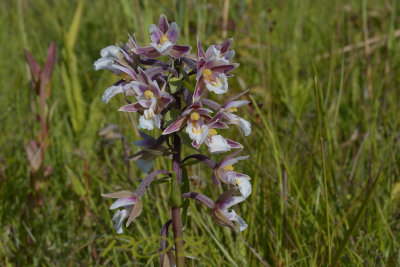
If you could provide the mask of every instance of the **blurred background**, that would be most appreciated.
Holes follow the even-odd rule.
[[[236,170],[250,175],[254,191],[247,201],[235,208],[248,224],[248,229],[238,234],[213,222],[208,210],[196,203],[190,204],[184,231],[190,266],[323,266],[339,264],[343,266],[395,266],[400,263],[399,247],[400,231],[399,62],[400,8],[397,0],[321,1],[254,1],[250,0],[200,1],[167,0],[163,1],[120,0],[116,1],[36,0],[2,0],[0,7],[0,266],[73,266],[112,265],[157,266],[160,260],[154,253],[158,248],[160,227],[169,219],[168,188],[165,184],[153,185],[143,199],[144,211],[122,235],[117,235],[112,227],[110,201],[101,199],[100,193],[135,188],[144,176],[135,163],[124,161],[124,156],[139,151],[132,143],[139,138],[136,126],[137,116],[116,111],[124,102],[122,95],[107,104],[101,103],[101,95],[117,78],[105,71],[94,72],[93,65],[103,47],[128,40],[128,34],[135,33],[140,45],[149,45],[148,28],[163,13],[179,25],[180,43],[190,44],[196,53],[196,35],[200,38],[204,48],[233,36],[236,55],[233,60],[241,64],[230,80],[230,96],[249,89],[250,105],[238,113],[252,123],[253,133],[246,139],[236,128],[229,133],[231,137],[245,145],[244,155],[251,155],[246,162],[236,166]],[[215,200],[221,190],[212,185],[210,171],[200,165],[188,168],[192,191],[203,192]],[[37,70],[45,65],[48,48],[53,41],[43,76],[34,74],[29,66]],[[28,64],[29,54],[23,53],[26,48],[39,64]],[[155,167],[168,167],[168,162],[158,159]]]

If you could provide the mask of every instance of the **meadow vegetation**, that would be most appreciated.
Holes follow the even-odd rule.
[[[231,131],[231,137],[245,145],[244,155],[249,154],[250,158],[237,169],[252,178],[253,193],[238,210],[250,227],[240,234],[215,225],[208,210],[193,201],[185,220],[184,232],[187,254],[193,256],[189,266],[397,266],[400,262],[400,93],[399,89],[400,35],[399,3],[395,0],[325,1],[276,1],[236,0],[217,1],[149,0],[90,1],[64,0],[5,0],[0,2],[0,266],[63,266],[67,265],[158,266],[159,258],[154,253],[159,247],[159,229],[170,217],[168,206],[162,199],[168,199],[169,188],[165,183],[153,184],[143,200],[143,213],[123,235],[117,235],[112,227],[110,202],[102,199],[100,193],[113,192],[123,188],[135,189],[144,176],[134,162],[124,160],[125,156],[139,151],[132,142],[139,139],[136,115],[116,111],[125,101],[121,95],[107,105],[101,102],[102,91],[117,80],[110,73],[93,71],[93,64],[103,47],[126,40],[134,32],[141,45],[148,45],[148,27],[163,13],[179,25],[181,43],[190,43],[194,54],[198,35],[204,47],[234,36],[235,62],[241,63],[230,80],[230,95],[250,89],[246,97],[252,103],[239,113],[252,123],[252,134],[246,138],[236,129]],[[29,49],[41,66],[45,61],[47,49],[51,42],[55,42],[57,56],[51,84],[52,94],[48,100],[49,118],[44,164],[51,166],[52,173],[39,184],[43,205],[31,197],[35,191],[30,182],[31,170],[25,149],[26,143],[35,139],[40,127],[30,106],[37,101],[30,85],[30,73],[24,57],[24,48]],[[195,165],[188,168],[192,192],[201,190],[214,199],[223,191],[211,184],[211,172],[202,165]],[[118,125],[118,132],[100,136],[99,130],[110,124]],[[156,167],[171,169],[167,160],[157,159]]]

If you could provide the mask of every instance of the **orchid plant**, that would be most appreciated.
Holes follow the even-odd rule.
[[[221,95],[228,92],[228,81],[232,71],[239,65],[231,62],[235,52],[230,49],[233,40],[229,39],[218,45],[211,45],[205,52],[197,39],[197,54],[190,54],[191,46],[178,44],[178,28],[175,22],[169,24],[165,16],[160,15],[158,25],[152,24],[149,31],[151,42],[148,47],[140,47],[136,41],[135,36],[129,36],[128,42],[109,46],[101,50],[101,58],[94,62],[94,70],[107,69],[122,78],[105,91],[101,100],[106,103],[116,94],[124,94],[127,104],[121,107],[118,111],[139,113],[139,129],[161,133],[156,138],[141,131],[142,139],[134,143],[143,149],[131,157],[145,173],[149,173],[134,192],[125,190],[101,195],[104,197],[116,199],[109,209],[116,210],[113,220],[117,234],[123,233],[123,222],[128,227],[142,211],[142,197],[152,182],[160,173],[169,177],[171,188],[170,201],[172,220],[165,223],[160,234],[164,236],[168,234],[168,228],[172,225],[174,237],[174,247],[167,251],[165,242],[161,242],[161,266],[173,265],[184,266],[183,237],[181,217],[182,198],[195,199],[209,208],[216,224],[229,227],[235,231],[244,231],[248,224],[230,207],[244,201],[250,194],[252,190],[249,176],[235,171],[233,165],[249,156],[238,156],[244,147],[239,143],[224,137],[221,132],[236,124],[246,137],[251,133],[251,127],[249,122],[235,114],[238,108],[250,103],[246,100],[239,100],[247,91],[228,99],[223,105],[206,97],[214,94]],[[215,185],[226,184],[228,189],[215,201],[198,192],[182,192],[182,180],[185,166],[201,162],[212,170],[212,181]],[[150,172],[154,165],[154,159],[163,156],[172,159],[172,170],[157,170]],[[182,158],[182,144],[191,145],[198,153]],[[232,151],[219,162],[210,159],[209,154],[226,153]],[[208,157],[200,152],[202,144],[209,150]],[[185,85],[195,82],[193,93]],[[191,141],[185,142],[189,137]]]

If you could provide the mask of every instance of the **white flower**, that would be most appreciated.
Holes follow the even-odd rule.
[[[217,135],[217,131],[214,129],[210,129],[208,133],[208,137],[206,138],[205,142],[209,149],[210,153],[212,153],[214,154],[226,152],[231,150],[231,146],[228,144],[227,140],[220,135]]]
[[[117,233],[120,234],[124,233],[123,232],[122,226],[125,219],[128,215],[127,210],[125,209],[121,210],[117,210],[114,215],[113,218],[114,224],[114,228],[115,228]]]
[[[101,50],[100,54],[102,58],[114,58],[118,59],[120,50],[120,48],[114,45],[113,45],[106,47]]]
[[[248,136],[251,132],[251,124],[246,120],[242,118],[237,116],[234,120],[234,124],[238,125],[239,127],[243,132],[245,136]]]
[[[195,141],[198,146],[204,142],[207,137],[208,132],[208,128],[207,125],[205,125],[203,120],[197,112],[193,112],[190,116],[190,118],[187,123],[187,126],[186,131],[191,139]]]
[[[228,83],[226,75],[222,73],[221,73],[216,77],[215,77],[211,80],[206,80],[206,87],[208,90],[213,92],[217,94],[222,94],[227,92],[228,88]]]
[[[155,114],[152,108],[150,108],[144,111],[144,115],[139,118],[139,125],[142,129],[153,130],[154,128],[154,126],[160,129],[161,117],[159,114]]]
[[[239,225],[239,230],[240,232],[244,231],[247,227],[248,226],[246,222],[238,215],[237,214],[234,210],[229,211],[231,212],[227,212],[225,213],[226,217],[232,221],[236,221]]]
[[[119,57],[119,53],[120,49],[116,46],[109,46],[107,47],[102,49],[100,53],[101,54],[101,58],[95,61],[94,64],[94,68],[95,70],[104,69],[108,70],[118,75],[122,75],[122,71],[120,70],[119,66],[114,63],[114,59],[118,59]]]
[[[235,179],[236,184],[238,187],[240,192],[244,198],[246,198],[251,194],[252,190],[251,184],[249,181],[249,177],[247,176],[237,176]]]
[[[158,44],[152,43],[149,44],[153,47],[160,53],[168,52],[172,47],[173,45],[171,42],[167,41],[161,44],[161,43],[157,45]]]

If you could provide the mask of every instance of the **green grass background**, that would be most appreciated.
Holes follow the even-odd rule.
[[[124,162],[121,141],[107,146],[96,132],[107,124],[117,124],[125,137],[132,153],[139,150],[131,143],[138,138],[133,122],[137,121],[137,116],[116,112],[123,103],[121,96],[106,104],[101,103],[102,92],[117,79],[105,71],[94,72],[92,63],[99,57],[100,49],[114,43],[127,40],[127,34],[135,32],[141,46],[149,43],[148,28],[162,12],[179,25],[181,43],[191,43],[194,53],[196,36],[200,37],[204,46],[223,41],[225,37],[234,37],[235,60],[241,64],[230,80],[230,95],[250,88],[249,98],[253,103],[238,112],[252,123],[253,132],[247,139],[232,127],[229,136],[245,145],[244,154],[249,154],[251,158],[234,167],[252,177],[253,194],[235,209],[249,224],[248,230],[238,234],[214,224],[208,210],[197,203],[191,203],[184,231],[187,253],[195,258],[189,261],[191,266],[327,266],[337,264],[341,266],[396,266],[400,263],[399,246],[400,235],[399,126],[399,76],[400,48],[396,30],[400,29],[399,2],[395,0],[254,1],[250,0],[204,1],[140,1],[4,0],[0,4],[0,266],[75,266],[79,265],[140,266],[158,266],[159,258],[150,254],[158,248],[160,226],[169,219],[167,184],[153,185],[143,198],[144,208],[142,215],[119,237],[112,228],[113,212],[108,210],[111,201],[102,199],[100,193],[126,189],[134,190],[145,175],[131,162],[131,180]],[[57,60],[52,81],[53,94],[48,104],[54,106],[49,135],[50,145],[44,161],[53,168],[53,175],[46,180],[45,205],[33,209],[29,202],[29,165],[24,147],[39,129],[30,108],[31,90],[29,86],[23,48],[29,49],[41,65],[51,41],[56,42]],[[216,200],[222,189],[212,187],[211,172],[200,165],[188,168],[192,191],[202,192]],[[169,167],[165,160],[157,160],[157,167]],[[227,28],[223,29],[224,13],[228,18]],[[364,42],[377,36],[377,42]],[[349,45],[345,53],[339,51]],[[185,156],[193,151],[184,150]]]

